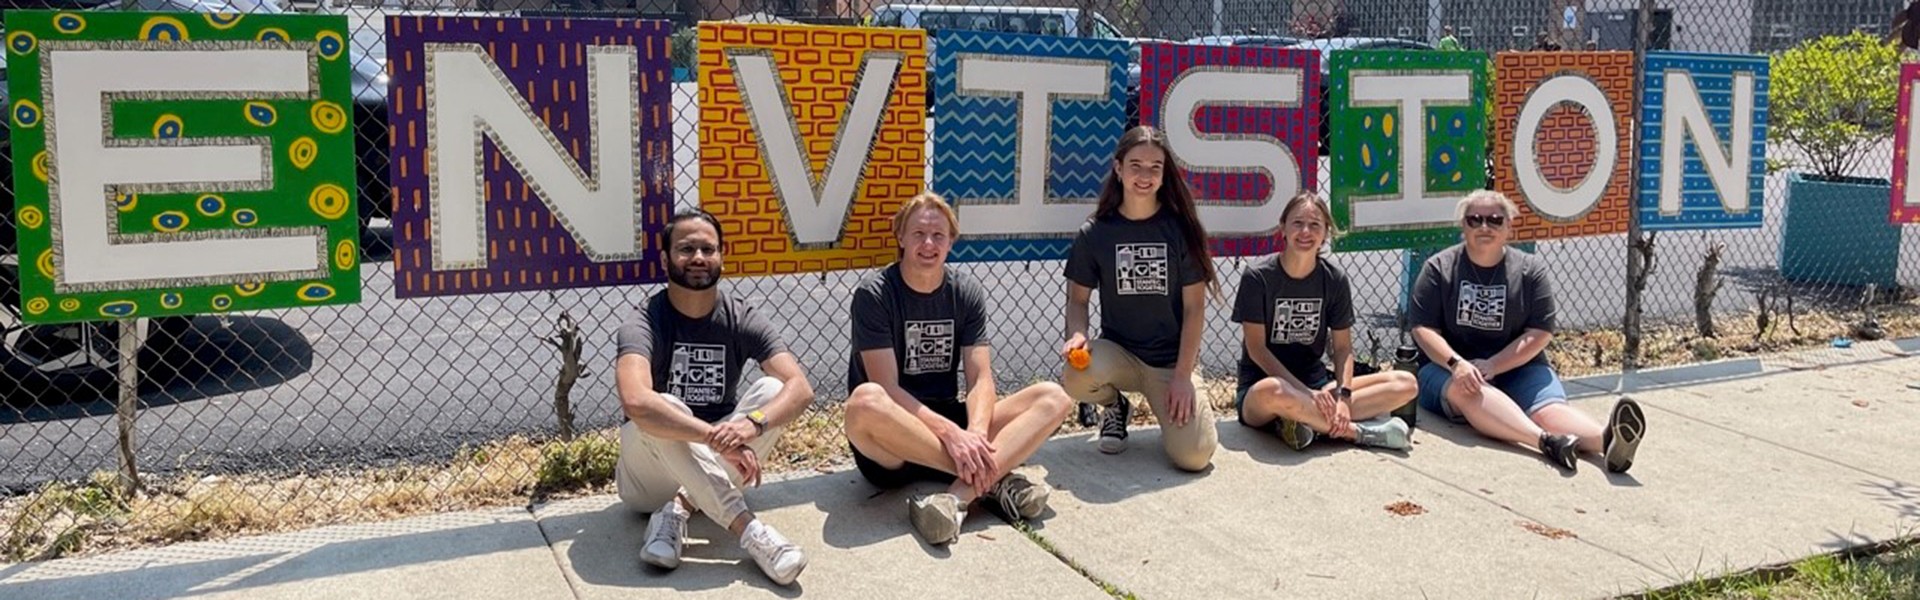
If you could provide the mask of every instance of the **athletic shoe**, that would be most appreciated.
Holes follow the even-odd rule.
[[[1276,418],[1275,423],[1276,432],[1287,447],[1297,451],[1305,450],[1317,437],[1316,432],[1310,427],[1303,423],[1283,418]]]
[[[1410,450],[1410,427],[1399,418],[1388,415],[1384,415],[1369,420],[1353,422],[1356,435],[1355,442],[1360,445],[1403,451]]]
[[[1098,406],[1090,403],[1081,402],[1077,404],[1077,421],[1081,427],[1096,427],[1100,422],[1100,411]]]
[[[961,524],[964,514],[958,497],[950,493],[937,493],[913,498],[909,500],[909,517],[914,528],[928,544],[943,545],[956,541],[961,529]]]
[[[1025,476],[1017,472],[1006,475],[987,491],[984,497],[994,501],[1001,513],[1009,518],[1031,519],[1037,517],[1046,509],[1051,489],[1046,484],[1033,482]]]
[[[1613,407],[1609,422],[1604,434],[1603,441],[1606,469],[1612,473],[1624,473],[1632,467],[1638,444],[1644,435],[1646,423],[1643,410],[1635,400],[1622,396]]]
[[[741,537],[741,545],[765,574],[776,583],[783,586],[792,584],[809,563],[802,550],[771,527],[756,519],[748,523]]]
[[[686,535],[689,512],[675,500],[669,500],[665,505],[650,516],[644,540],[641,556],[642,562],[664,569],[675,569],[680,563],[684,539]]]
[[[1114,402],[1106,408],[1101,421],[1098,447],[1101,452],[1108,454],[1117,454],[1125,451],[1128,434],[1127,428],[1131,414],[1131,403],[1123,396],[1116,396]]]
[[[1546,460],[1570,472],[1577,472],[1577,436],[1566,434],[1549,434],[1541,435],[1539,448]]]

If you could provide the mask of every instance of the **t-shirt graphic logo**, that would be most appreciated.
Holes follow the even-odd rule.
[[[1312,344],[1318,334],[1322,317],[1322,299],[1286,298],[1278,298],[1270,321],[1272,328],[1270,344]]]
[[[1116,245],[1116,292],[1121,295],[1167,295],[1169,288],[1168,283],[1169,267],[1167,243],[1124,243]]]
[[[915,375],[950,371],[954,354],[955,334],[954,320],[949,319],[939,320],[910,320],[905,322],[905,357],[904,374]]]
[[[1506,284],[1482,285],[1463,281],[1460,285],[1459,303],[1456,321],[1460,326],[1490,331],[1504,331],[1504,319],[1506,306],[1507,288]]]
[[[726,374],[726,346],[712,344],[675,343],[668,373],[669,391],[690,407],[721,404],[725,404]]]

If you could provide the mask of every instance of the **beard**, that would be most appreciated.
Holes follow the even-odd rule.
[[[690,275],[684,268],[669,264],[668,269],[668,278],[671,283],[696,291],[705,291],[716,286],[720,278],[722,271],[720,266],[716,264],[709,268],[705,274],[696,279]]]

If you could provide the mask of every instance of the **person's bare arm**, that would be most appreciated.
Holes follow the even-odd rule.
[[[622,354],[616,361],[616,385],[624,413],[640,430],[659,438],[687,442],[704,443],[712,430],[712,426],[689,413],[670,405],[665,398],[652,389],[650,360],[637,354]]]

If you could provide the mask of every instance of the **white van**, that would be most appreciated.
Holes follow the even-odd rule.
[[[870,25],[886,27],[912,27],[933,31],[952,29],[1078,37],[1081,11],[1076,8],[908,4],[889,4],[876,9],[872,15]],[[1119,39],[1125,37],[1100,14],[1094,12],[1091,26],[1092,38]]]

